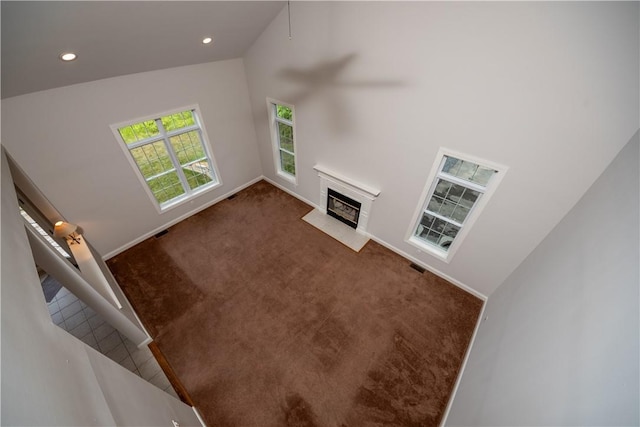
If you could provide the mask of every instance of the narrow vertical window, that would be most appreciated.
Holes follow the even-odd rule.
[[[192,108],[153,117],[147,120],[113,126],[114,132],[121,141],[126,152],[138,171],[147,191],[161,212],[199,194],[203,191],[220,185],[214,166],[214,162],[196,109]]]
[[[442,258],[448,262],[480,212],[481,200],[486,197],[489,190],[493,191],[497,184],[496,175],[506,168],[497,166],[488,166],[485,162],[463,158],[459,155],[446,153],[441,149],[436,164],[436,169],[432,174],[426,195],[421,203],[421,207],[411,228],[408,242]]]
[[[293,105],[286,104],[279,101],[268,99],[267,103],[269,110],[270,126],[276,171],[278,175],[296,184],[296,159],[294,121],[294,109]]]

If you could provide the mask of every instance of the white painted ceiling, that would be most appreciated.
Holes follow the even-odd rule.
[[[287,2],[280,1],[71,1],[63,2],[1,1],[1,96],[5,98],[48,89],[127,74],[241,57]],[[65,64],[58,58],[61,52],[74,51],[79,59]],[[215,41],[209,45],[202,44],[202,38],[211,34]]]

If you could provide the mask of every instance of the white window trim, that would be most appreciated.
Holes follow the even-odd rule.
[[[277,175],[287,181],[297,186],[298,166],[298,156],[299,152],[297,142],[297,138],[295,122],[295,106],[291,104],[268,97],[266,100],[267,104],[270,132],[275,169]],[[276,121],[292,126],[293,132],[293,137],[294,153],[290,153],[294,155],[294,165],[296,174],[292,175],[282,169],[280,157],[280,151],[277,126],[275,125]],[[292,114],[292,120],[290,121],[284,119],[278,118],[274,106],[276,104],[291,108]]]
[[[111,125],[110,127],[124,154],[130,165],[131,165],[149,198],[159,214],[165,213],[214,189],[223,185],[219,170],[209,142],[209,138],[203,125],[199,104],[190,105],[173,109],[167,111],[145,116]],[[187,110],[195,110],[196,114],[195,119],[200,131],[201,138],[204,149],[209,159],[216,178],[216,182],[200,187],[170,201],[160,204],[153,193],[130,152],[130,148],[122,138],[118,130],[129,125],[159,118]],[[162,137],[153,137],[141,142],[149,142],[153,140],[162,140]],[[166,133],[170,136],[175,133],[184,133],[183,129]],[[173,151],[171,150],[168,155],[173,156]],[[138,140],[134,145],[142,143]]]
[[[438,151],[420,198],[420,202],[413,216],[405,238],[405,242],[445,262],[449,263],[461,245],[484,208],[506,174],[508,167],[442,147]],[[447,251],[425,242],[415,236],[416,228],[429,201],[428,197],[432,192],[436,184],[438,175],[446,176],[447,180],[454,182],[459,179],[440,172],[441,165],[445,155],[496,170],[486,186],[481,189],[482,194],[470,211],[464,223],[453,242]],[[476,186],[472,183],[462,180],[467,188]]]

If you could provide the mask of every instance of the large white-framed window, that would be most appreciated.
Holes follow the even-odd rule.
[[[407,234],[407,242],[445,261],[449,262],[459,247],[491,195],[506,172],[507,168],[503,166],[446,149],[442,147],[438,153],[417,210],[413,218],[411,226]]]
[[[164,212],[189,200],[205,192],[221,185],[214,159],[205,130],[201,122],[198,106],[194,105],[155,115],[110,126],[136,172],[146,191],[159,212]]]
[[[269,98],[267,98],[267,102],[274,159],[276,171],[279,176],[295,184],[297,183],[296,172],[295,122],[295,114],[293,105]]]

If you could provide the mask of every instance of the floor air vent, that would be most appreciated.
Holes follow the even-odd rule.
[[[417,271],[421,273],[423,273],[427,270],[426,269],[414,263],[412,263],[411,262],[410,267]]]
[[[165,229],[154,235],[155,238],[159,238],[165,235],[169,232],[167,229]]]

